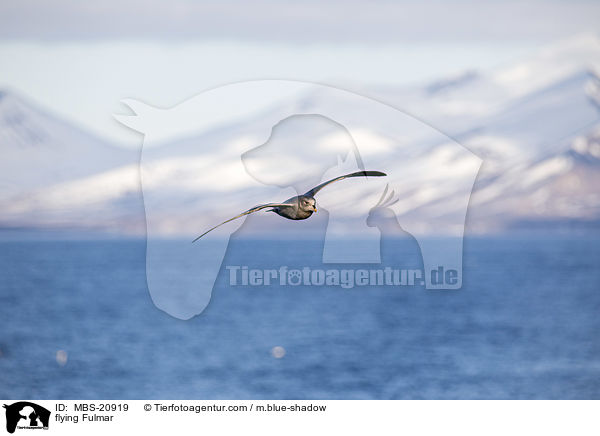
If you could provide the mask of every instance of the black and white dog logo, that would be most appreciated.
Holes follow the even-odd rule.
[[[49,421],[51,412],[43,407],[31,402],[22,401],[7,405],[2,405],[6,410],[6,428],[9,433],[14,433],[16,428],[23,429],[48,429]]]

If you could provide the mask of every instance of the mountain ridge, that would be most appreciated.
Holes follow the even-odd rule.
[[[600,64],[600,39],[585,37],[564,44],[558,49],[547,49],[527,60],[487,74],[470,72],[407,91],[397,90],[394,104],[435,126],[484,159],[471,199],[466,229],[474,232],[489,233],[543,223],[571,228],[580,224],[587,229],[596,229],[600,218],[600,197],[596,192],[600,182],[600,80],[594,66]],[[140,234],[145,228],[140,188],[138,152],[118,148],[50,114],[45,114],[33,103],[0,89],[0,149],[3,158],[0,164],[0,226],[63,227],[89,228]],[[193,199],[199,188],[216,204],[224,193],[208,182],[228,170],[217,166],[201,177],[198,170],[223,147],[237,155],[259,145],[254,138],[239,134],[248,130],[243,123],[252,123],[253,115],[245,121],[207,133],[198,138],[181,139],[164,147],[145,151],[155,170],[163,173],[160,183],[144,186],[164,211],[159,216],[158,229],[165,234],[193,233],[218,217],[216,213],[201,213],[205,207]],[[417,218],[435,202],[448,204],[448,214],[454,213],[451,204],[459,200],[448,186],[425,184],[421,187],[408,184],[401,194],[405,213]],[[257,190],[276,192],[266,186],[255,188],[234,179],[227,194],[232,201],[245,205]],[[374,144],[379,143],[379,154],[370,149],[373,165],[384,161],[389,140],[365,126],[363,134]],[[424,233],[443,228],[444,214],[436,222],[424,223]],[[558,74],[543,69],[561,62],[561,56],[567,57]],[[523,92],[528,82],[523,77],[535,77],[536,73],[544,76],[543,80],[531,82],[529,92]],[[432,154],[444,155],[443,143],[427,150]],[[336,191],[341,196],[349,195],[349,186],[341,184]],[[205,151],[195,146],[196,142],[211,144]],[[380,91],[370,92],[363,92],[377,98]],[[48,149],[40,151],[40,143]]]

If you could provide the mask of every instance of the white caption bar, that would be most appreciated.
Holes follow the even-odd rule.
[[[32,431],[46,428],[42,435],[104,435],[110,432],[143,434],[144,431],[168,434],[221,434],[298,435],[315,434],[440,435],[530,435],[534,434],[555,435],[575,434],[580,435],[600,435],[600,422],[597,418],[600,407],[599,401],[321,401],[197,401],[180,400],[84,401],[0,400],[5,407],[0,420],[3,430],[12,430],[15,435],[41,434]]]

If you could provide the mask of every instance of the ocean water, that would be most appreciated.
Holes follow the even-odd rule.
[[[428,291],[418,287],[395,288],[257,287],[230,287],[228,271],[222,270],[208,308],[200,315],[188,321],[175,319],[154,307],[145,284],[145,240],[87,240],[26,237],[0,238],[0,397],[8,399],[530,399],[600,399],[600,239],[596,237],[555,237],[469,238],[465,241],[463,289],[452,291]],[[232,264],[270,265],[279,260],[286,245],[276,241],[237,241],[227,260]],[[315,246],[299,240],[293,249],[296,262],[315,265]],[[275,359],[272,348],[283,347],[285,356]],[[66,352],[57,359],[57,350]]]

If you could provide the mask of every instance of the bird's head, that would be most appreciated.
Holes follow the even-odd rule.
[[[393,220],[396,222],[396,215],[391,206],[398,202],[399,199],[394,197],[394,190],[386,197],[388,190],[388,185],[386,185],[385,189],[379,201],[369,212],[366,223],[370,227],[380,227],[384,223]]]
[[[312,212],[317,212],[316,202],[315,198],[306,196],[302,196],[300,197],[299,198],[299,208],[304,211],[307,212],[314,213]]]

